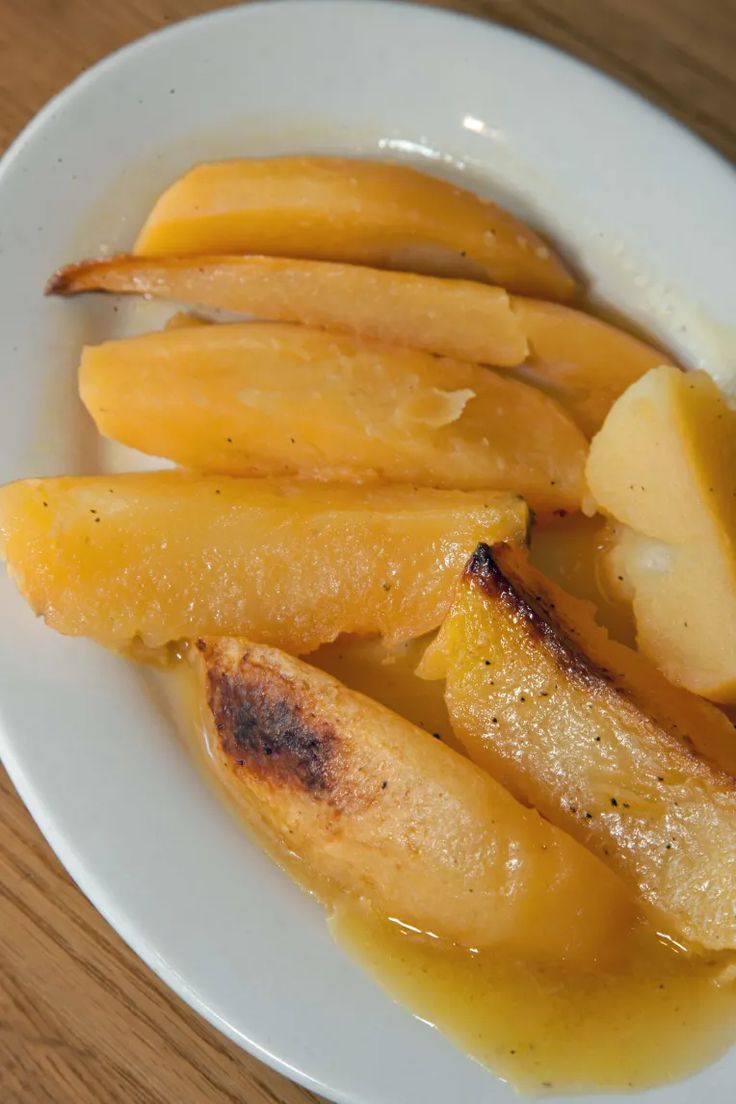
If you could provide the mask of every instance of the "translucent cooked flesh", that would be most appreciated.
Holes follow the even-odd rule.
[[[515,496],[385,487],[368,489],[194,476],[176,471],[118,476],[29,480],[0,488],[0,551],[16,584],[35,612],[61,633],[89,636],[107,645],[122,645],[138,637],[153,646],[195,634],[242,634],[298,652],[308,651],[344,632],[380,633],[395,639],[411,638],[437,626],[446,611],[460,567],[479,539],[524,539],[528,519],[526,505]]]
[[[481,770],[408,721],[370,699],[348,689],[327,674],[279,652],[238,640],[200,642],[198,654],[214,769],[235,799],[248,807],[310,870],[353,896],[366,899],[381,913],[471,948],[504,945],[524,955],[588,960],[607,950],[608,941],[634,918],[629,895],[608,870],[574,841],[523,806]]]
[[[736,415],[726,404],[712,380],[703,373],[682,373],[670,368],[660,368],[646,375],[619,399],[593,443],[587,469],[589,490],[601,509],[618,521],[607,560],[610,576],[633,601],[638,644],[673,682],[719,702],[736,703]]]
[[[559,400],[589,437],[597,432],[614,402],[628,386],[652,368],[670,361],[666,354],[623,331],[591,315],[556,304],[538,300],[512,297],[511,305],[529,345],[529,357],[520,372],[520,377],[536,383]]]
[[[50,282],[47,292],[66,295],[93,290],[135,294],[246,314],[273,321],[294,322],[412,347],[473,362],[509,367],[523,362],[527,354],[527,342],[504,289],[466,280],[451,280],[342,264],[258,256],[178,257],[143,258],[122,256],[110,260],[88,261],[62,269]]]
[[[123,443],[196,469],[246,475],[286,475],[324,480],[359,482],[380,480],[429,486],[509,489],[524,495],[536,509],[577,508],[582,496],[582,472],[587,446],[583,435],[554,401],[533,388],[463,362],[439,359],[424,353],[283,324],[252,323],[191,328],[85,348],[80,369],[80,395],[102,433]]]
[[[592,604],[596,619],[614,639],[633,648],[635,640],[635,629],[630,605],[620,598],[608,582],[607,573],[602,570],[602,560],[610,545],[609,523],[599,516],[591,517],[576,513],[550,519],[533,527],[530,538],[529,554],[532,565],[573,596]]]
[[[736,747],[732,726],[716,708],[669,684],[642,656],[610,640],[593,621],[588,606],[571,598],[529,566],[522,553],[505,547],[478,550],[469,564],[452,609],[419,671],[426,677],[447,677],[446,697],[452,724],[467,753],[514,792],[601,857],[648,903],[664,930],[712,949],[736,948]]]
[[[157,201],[136,242],[135,253],[145,256],[194,253],[255,253],[372,265],[378,267],[486,280],[522,293],[557,299],[570,298],[576,284],[561,262],[527,226],[497,206],[455,186],[403,165],[329,157],[279,157],[264,160],[250,159],[198,165],[171,185]]]
[[[421,679],[416,675],[416,669],[434,633],[393,645],[381,638],[344,636],[310,654],[309,663],[325,671],[352,689],[370,697],[457,750],[459,745],[453,734],[444,698],[444,687],[441,682]]]

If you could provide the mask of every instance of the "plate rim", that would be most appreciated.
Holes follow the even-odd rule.
[[[695,144],[722,169],[736,177],[736,165],[719,149],[681,120],[614,75],[535,34],[465,11],[424,3],[420,0],[339,0],[341,7],[366,10],[378,7],[409,12],[428,20],[465,22],[483,28],[485,33],[519,40],[586,72],[598,82],[612,85],[616,92],[629,98],[648,113]],[[331,8],[338,0],[245,0],[233,5],[189,16],[174,23],[148,31],[139,37],[112,50],[84,69],[48,99],[20,129],[0,156],[0,181],[8,166],[23,147],[51,117],[55,109],[98,77],[101,71],[113,66],[123,57],[149,47],[151,42],[162,37],[174,38],[193,25],[223,21],[276,7],[290,8],[295,11],[310,8]]]

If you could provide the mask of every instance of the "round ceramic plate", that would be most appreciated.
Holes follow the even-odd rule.
[[[74,376],[80,346],[122,328],[110,302],[61,303],[42,299],[43,284],[53,268],[73,258],[127,247],[159,190],[199,159],[293,151],[337,152],[410,159],[501,199],[550,234],[589,282],[593,294],[625,310],[691,363],[704,365],[725,383],[734,342],[726,326],[736,284],[736,181],[732,170],[705,146],[635,96],[559,53],[497,27],[428,9],[371,3],[299,1],[229,10],[182,24],[128,47],[88,72],[42,111],[7,154],[0,169],[2,325],[0,329],[0,478],[94,470],[104,461],[76,398]],[[233,821],[203,780],[139,670],[87,642],[60,638],[36,622],[4,578],[0,586],[0,751],[12,778],[48,840],[81,888],[139,955],[182,997],[231,1038],[293,1078],[338,1101],[366,1104],[490,1104],[514,1100],[512,1090],[458,1052],[447,1039],[391,1001],[330,939],[321,909],[278,871]],[[649,1101],[684,1104],[696,1094],[714,1104],[733,1100],[736,1052],[686,1083],[647,1093]],[[124,326],[143,327],[149,317],[145,306],[125,315]]]

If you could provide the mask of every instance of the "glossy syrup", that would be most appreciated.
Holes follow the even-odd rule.
[[[417,934],[348,902],[337,906],[329,923],[336,940],[352,953],[393,997],[442,1031],[464,1051],[525,1094],[595,1091],[631,1091],[684,1078],[720,1056],[736,1038],[736,986],[729,980],[731,969],[727,961],[717,956],[702,958],[677,949],[648,929],[625,935],[615,964],[577,974],[556,963],[545,967],[517,961],[497,952],[472,953]]]

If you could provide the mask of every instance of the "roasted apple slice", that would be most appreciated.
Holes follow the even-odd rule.
[[[553,303],[513,296],[510,302],[529,345],[529,357],[519,374],[521,378],[534,382],[558,399],[570,412],[589,437],[597,432],[612,405],[628,386],[652,368],[669,362],[669,357],[658,349],[591,315]]]
[[[436,627],[446,610],[462,564],[480,538],[524,540],[528,520],[526,506],[517,496],[387,487],[367,489],[270,481],[198,477],[181,471],[124,475],[26,480],[0,488],[0,552],[26,601],[54,628],[66,634],[88,636],[108,645],[123,645],[138,637],[151,647],[203,632],[209,635],[240,633],[304,653],[344,632],[380,633],[394,639],[408,639]]]
[[[524,495],[538,511],[579,507],[587,444],[581,432],[552,399],[529,386],[472,365],[436,358],[421,352],[285,324],[247,323],[210,326],[149,335],[85,348],[80,369],[80,395],[102,433],[118,441],[195,469],[241,475],[289,476],[347,482],[386,481],[443,487],[512,489]]]
[[[509,213],[470,192],[402,164],[331,157],[278,157],[200,164],[170,186],[157,201],[136,242],[135,251],[139,255],[253,253],[354,263],[433,274],[481,279],[521,293],[565,300],[575,293],[576,283],[562,262],[532,230]]]
[[[61,269],[48,283],[47,293],[69,295],[92,291],[134,294],[245,314],[273,321],[294,322],[411,347],[464,360],[506,367],[520,364],[527,357],[527,342],[506,290],[472,281],[446,279],[344,264],[258,256],[153,257],[123,256],[110,259],[84,262]]]
[[[651,372],[629,388],[617,402],[592,445],[586,472],[590,491],[600,509],[622,524],[616,527],[607,560],[609,576],[633,602],[639,646],[673,682],[721,703],[736,703],[736,414],[728,407],[711,378],[700,372],[683,373],[663,366]]]
[[[664,931],[711,949],[736,949],[736,742],[732,725],[715,707],[668,683],[644,657],[613,641],[595,623],[588,605],[572,598],[530,566],[524,554],[507,546],[479,547],[466,568],[453,608],[419,668],[424,677],[446,677],[446,699],[454,730],[469,755],[553,823],[565,829],[615,870],[647,902]]]
[[[501,945],[527,957],[593,959],[633,916],[631,897],[617,878],[571,838],[522,805],[478,767],[382,705],[347,688],[326,673],[273,649],[234,639],[198,642],[196,658],[214,771],[247,816],[264,826],[323,883],[369,902],[377,911],[445,939],[473,948]]]

